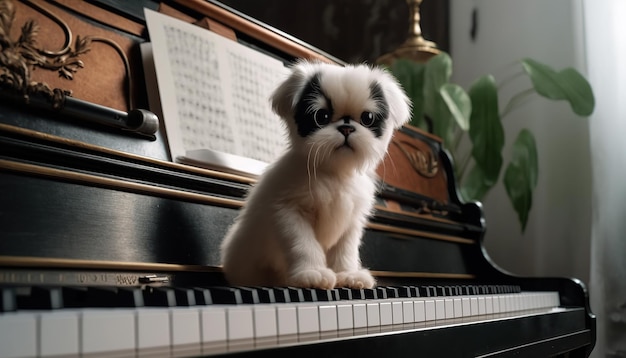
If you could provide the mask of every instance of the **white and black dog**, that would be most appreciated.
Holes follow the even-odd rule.
[[[222,264],[227,279],[232,285],[265,286],[286,286],[328,288],[338,287],[371,288],[376,283],[369,271],[361,266],[359,248],[365,225],[373,207],[376,188],[376,168],[384,157],[394,131],[406,122],[410,115],[410,102],[393,76],[383,70],[365,65],[343,66],[301,61],[294,65],[290,77],[277,88],[271,98],[273,109],[286,122],[291,146],[283,156],[270,166],[251,190],[244,206],[222,243]]]

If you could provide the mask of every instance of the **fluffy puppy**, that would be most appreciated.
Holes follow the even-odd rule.
[[[300,62],[293,66],[291,76],[277,88],[271,98],[273,109],[286,122],[291,146],[282,157],[270,166],[251,190],[244,206],[222,243],[221,250],[223,268],[227,279],[232,285],[314,287],[327,289],[335,287],[370,288],[376,284],[368,269],[362,268],[359,256],[359,248],[365,225],[373,207],[376,188],[375,170],[385,155],[394,130],[406,122],[410,115],[410,102],[394,77],[383,70],[363,65],[344,67],[322,63]]]

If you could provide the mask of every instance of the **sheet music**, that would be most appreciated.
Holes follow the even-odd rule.
[[[287,75],[288,71],[281,62],[270,57],[199,27],[147,9],[146,18],[150,36],[163,116],[172,158],[182,157],[191,152],[198,154],[200,150],[209,150],[237,155],[268,163],[276,159],[286,146],[285,130],[281,121],[271,110],[269,97],[274,89]]]

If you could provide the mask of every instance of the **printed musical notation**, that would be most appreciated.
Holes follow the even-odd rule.
[[[183,162],[191,156],[195,160],[192,164],[205,160],[211,161],[216,154],[225,153],[232,155],[225,157],[232,159],[233,155],[268,163],[277,158],[286,146],[285,130],[281,121],[271,109],[269,96],[280,81],[289,74],[282,62],[203,28],[173,18],[147,9],[146,18],[151,41],[152,55],[155,70],[162,115],[172,158]],[[197,155],[208,151],[212,152],[203,159]],[[218,160],[217,166],[223,166],[223,162]],[[245,168],[233,168],[246,172]]]

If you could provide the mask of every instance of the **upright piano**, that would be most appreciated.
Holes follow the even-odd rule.
[[[588,357],[595,344],[595,320],[584,283],[572,278],[525,278],[500,270],[484,251],[485,218],[479,203],[464,203],[458,198],[452,164],[438,137],[408,126],[397,132],[386,163],[381,168],[381,190],[361,248],[362,261],[377,277],[378,287],[370,290],[321,290],[286,287],[229,287],[219,267],[219,244],[255,179],[171,162],[162,126],[156,130],[154,119],[131,108],[126,99],[129,93],[138,107],[147,106],[137,45],[147,40],[142,7],[156,9],[214,29],[228,28],[241,42],[289,62],[300,56],[340,62],[323,52],[214,1],[187,0],[165,1],[1,1],[0,45],[2,85],[0,89],[0,357],[71,356],[201,356],[404,357]],[[92,68],[82,98],[36,86],[20,92],[8,79],[29,78],[14,65],[9,55],[21,54],[23,61],[36,59],[16,50],[21,26],[31,17],[39,18],[39,36],[62,26],[55,18],[82,31],[116,39],[120,51],[128,55],[127,65],[112,60],[111,69]],[[75,82],[93,63],[71,61],[72,51],[64,54],[65,69]],[[90,56],[103,56],[93,40]]]

